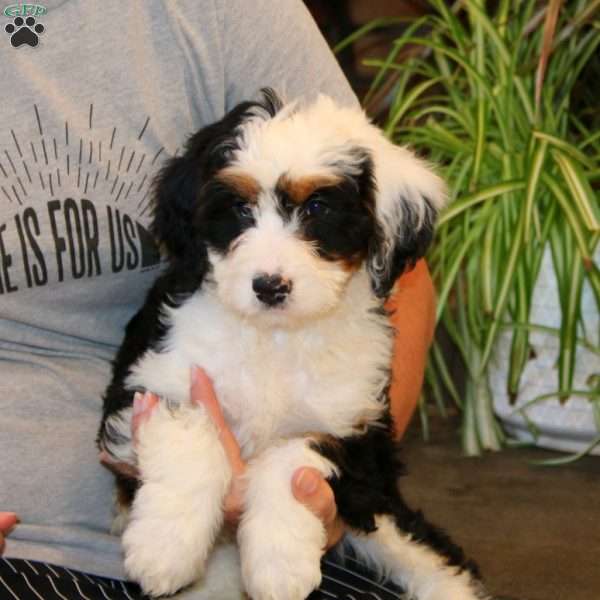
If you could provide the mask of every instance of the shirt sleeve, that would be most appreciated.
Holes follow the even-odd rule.
[[[225,104],[228,110],[242,100],[256,98],[261,88],[271,87],[285,100],[314,97],[319,93],[325,93],[344,105],[358,105],[357,100],[337,62],[306,7],[300,0],[228,0],[221,3],[222,50],[224,62]]]

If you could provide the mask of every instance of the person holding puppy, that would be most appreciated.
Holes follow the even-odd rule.
[[[0,434],[0,510],[0,536],[0,597],[14,598],[133,598],[138,590],[123,581],[119,539],[110,534],[112,476],[98,465],[94,439],[111,361],[129,318],[136,312],[162,264],[148,230],[153,179],[166,156],[175,154],[189,133],[220,118],[235,103],[255,96],[260,87],[271,86],[291,99],[323,92],[348,105],[357,102],[302,2],[257,0],[89,3],[78,0],[49,0],[34,15],[25,3],[6,8],[3,18],[5,60],[0,67],[4,90],[0,139],[0,371],[2,402]],[[432,335],[434,294],[425,263],[403,277],[391,302],[398,331],[392,401],[397,433],[401,435],[414,409],[422,381],[426,351]],[[315,471],[301,468],[290,483],[295,496],[321,517],[333,546],[343,535],[330,486]],[[242,476],[245,467],[206,376],[199,370],[191,386],[191,398],[212,414],[235,473]],[[324,592],[341,597],[352,589],[397,597],[397,591],[382,589],[326,558]],[[233,524],[238,517],[243,493],[236,478],[226,508]],[[137,422],[152,418],[153,396],[137,411]]]

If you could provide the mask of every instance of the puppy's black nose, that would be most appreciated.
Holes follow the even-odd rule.
[[[279,275],[260,274],[255,277],[252,282],[253,291],[261,302],[269,306],[274,306],[283,303],[290,292],[292,287],[291,281],[286,280]]]

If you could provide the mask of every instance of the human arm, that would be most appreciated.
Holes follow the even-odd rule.
[[[320,93],[327,94],[343,105],[358,106],[358,101],[335,58],[304,3],[299,0],[280,0],[275,3],[270,0],[230,0],[222,5],[222,46],[225,81],[226,108],[230,109],[239,102],[256,96],[257,91],[263,87],[271,87],[285,99],[312,98]]]
[[[419,260],[413,270],[402,275],[398,281],[395,293],[391,296],[386,305],[391,314],[391,320],[395,330],[394,352],[392,368],[392,381],[390,391],[391,412],[394,423],[396,436],[400,438],[405,432],[417,405],[423,382],[428,351],[432,341],[435,327],[435,291],[425,260]]]

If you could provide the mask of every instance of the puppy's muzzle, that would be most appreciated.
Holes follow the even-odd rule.
[[[261,273],[252,279],[252,286],[258,300],[269,307],[279,305],[284,303],[291,291],[292,287],[292,282],[283,278],[277,274],[272,275]]]

